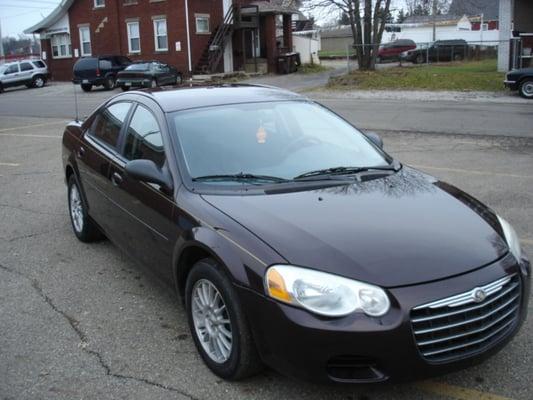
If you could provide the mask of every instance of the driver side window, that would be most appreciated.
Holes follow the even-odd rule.
[[[165,161],[165,155],[161,132],[155,116],[146,108],[138,105],[132,117],[126,133],[124,155],[128,160],[143,159],[152,160],[158,167],[162,167]]]

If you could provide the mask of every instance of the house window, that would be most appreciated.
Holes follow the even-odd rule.
[[[70,36],[67,32],[62,34],[56,34],[51,37],[52,57],[55,58],[62,58],[71,57],[71,45]]]
[[[158,51],[167,51],[168,47],[167,26],[166,19],[161,18],[159,19],[154,19],[153,24],[154,24],[154,28],[155,50]]]
[[[208,14],[196,14],[195,18],[196,20],[196,33],[199,34],[203,34],[210,33],[209,19],[210,19]]]
[[[97,8],[105,7],[105,0],[94,0],[94,7]]]
[[[79,28],[80,41],[81,55],[84,56],[90,56],[91,54],[91,46],[90,29],[88,26],[84,26]]]
[[[128,43],[128,47],[129,53],[140,53],[141,50],[140,45],[140,37],[139,22],[137,21],[135,22],[128,22],[127,25]]]

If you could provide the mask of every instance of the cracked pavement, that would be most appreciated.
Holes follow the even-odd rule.
[[[0,399],[247,399],[320,398],[337,399],[458,399],[475,397],[481,399],[530,399],[533,389],[530,377],[533,356],[532,317],[528,319],[519,335],[501,352],[481,365],[427,382],[389,386],[322,386],[294,381],[267,370],[258,376],[239,383],[225,382],[215,376],[203,365],[192,342],[183,309],[171,291],[147,271],[139,267],[107,241],[89,245],[78,242],[72,233],[67,214],[66,193],[61,169],[60,136],[65,120],[21,117],[0,117]],[[388,151],[401,160],[462,188],[493,207],[514,224],[527,252],[533,255],[533,139],[513,137],[430,134],[408,132],[381,132]]]

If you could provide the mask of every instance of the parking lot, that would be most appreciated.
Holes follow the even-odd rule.
[[[197,355],[187,325],[184,311],[171,292],[147,271],[141,269],[107,241],[89,245],[78,242],[72,232],[67,213],[66,192],[60,158],[60,139],[63,126],[74,112],[72,85],[54,85],[41,90],[9,90],[0,97],[0,399],[105,399],[109,398],[192,399],[283,399],[287,398],[328,399],[532,399],[531,372],[533,368],[533,321],[531,314],[517,337],[501,352],[481,365],[433,380],[392,386],[322,386],[294,381],[267,370],[258,376],[239,383],[225,382],[211,373]],[[504,104],[478,101],[431,103],[421,101],[336,99],[324,96],[325,103],[364,128],[377,130],[383,137],[387,151],[400,160],[458,186],[492,207],[515,226],[527,254],[533,253],[533,104]],[[80,115],[84,115],[111,94],[102,90],[79,96]]]

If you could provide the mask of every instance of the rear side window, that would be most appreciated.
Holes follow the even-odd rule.
[[[28,62],[22,62],[20,65],[21,72],[22,71],[26,71],[33,70],[33,66]]]
[[[141,159],[146,159],[151,160],[159,167],[163,166],[165,159],[164,148],[160,129],[156,119],[152,113],[144,107],[138,106],[134,113],[126,134],[126,141],[124,155],[128,160]]]
[[[46,68],[46,66],[44,62],[39,60],[37,61],[33,61],[33,64],[38,68]]]
[[[120,103],[117,103],[105,108],[97,115],[92,124],[90,131],[92,135],[113,147],[116,147],[121,129],[132,103],[124,102]]]
[[[74,65],[74,70],[80,70],[78,71],[85,70],[91,70],[96,69],[96,59],[94,58],[82,58],[76,62],[75,67]]]
[[[102,69],[111,69],[112,67],[112,62],[108,59],[101,59],[99,62],[99,68]]]

